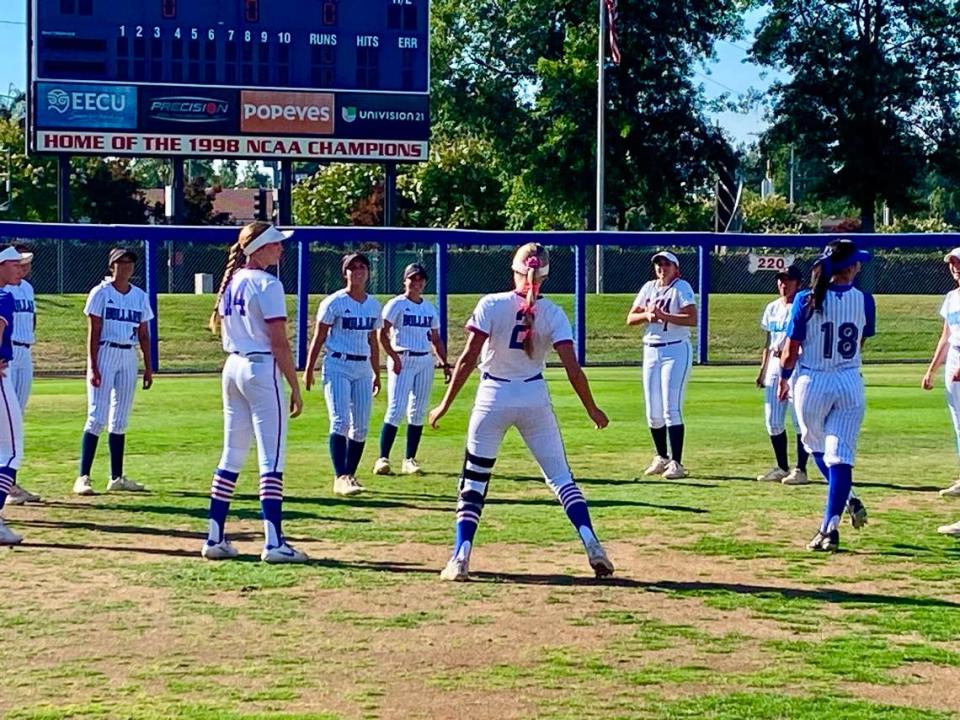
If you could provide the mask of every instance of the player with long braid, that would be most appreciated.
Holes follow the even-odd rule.
[[[815,262],[811,277],[811,290],[802,291],[795,297],[787,330],[787,338],[781,358],[779,398],[785,401],[791,394],[790,378],[797,370],[792,392],[804,444],[828,479],[829,487],[823,520],[818,531],[807,546],[809,550],[835,552],[839,546],[838,524],[851,495],[857,441],[865,410],[864,384],[860,373],[862,347],[866,339],[875,335],[875,305],[872,296],[857,289],[852,284],[861,267],[871,256],[848,239],[830,242]]]
[[[453,377],[439,406],[430,411],[429,422],[436,428],[480,360],[481,378],[469,422],[464,463],[460,479],[455,542],[452,556],[440,575],[443,580],[468,580],[470,556],[498,450],[508,428],[516,427],[539,465],[546,482],[561,503],[584,546],[589,563],[598,577],[611,575],[615,570],[596,536],[584,496],[573,479],[543,373],[547,352],[555,348],[570,382],[596,428],[606,427],[609,421],[594,401],[587,378],[575,357],[571,324],[561,308],[538,294],[549,273],[549,254],[544,246],[530,242],[517,250],[512,263],[515,290],[487,295],[480,300],[467,323],[467,344],[456,363]]]
[[[153,378],[150,349],[149,322],[155,317],[146,293],[131,283],[137,257],[134,252],[126,248],[115,248],[110,251],[108,265],[112,275],[90,291],[84,310],[88,320],[88,368],[87,372],[88,416],[81,442],[80,472],[72,490],[79,495],[95,495],[90,475],[101,431],[107,428],[111,468],[107,491],[145,491],[144,486],[124,476],[125,433],[136,387],[138,368],[136,348],[140,347],[144,361],[142,388],[147,391],[152,386]]]
[[[231,247],[209,326],[214,333],[220,330],[224,350],[229,353],[222,372],[222,392],[224,419],[224,448],[212,482],[208,537],[201,551],[202,557],[212,560],[235,558],[238,552],[224,534],[226,519],[237,481],[252,440],[256,440],[259,470],[259,494],[264,525],[265,540],[260,559],[268,563],[294,563],[307,561],[307,555],[289,546],[282,532],[283,477],[288,422],[285,416],[296,417],[302,412],[302,397],[286,331],[285,295],[282,283],[265,270],[279,263],[283,250],[282,244],[293,232],[281,232],[268,223],[256,222],[243,227],[236,243]],[[286,402],[282,379],[290,386],[290,399]]]
[[[388,355],[388,405],[380,436],[380,456],[374,466],[374,474],[387,475],[392,473],[389,458],[403,415],[406,410],[408,423],[405,455],[401,469],[404,474],[417,474],[422,471],[416,458],[428,409],[435,368],[431,356],[431,346],[439,361],[447,384],[451,378],[451,370],[447,360],[446,349],[439,332],[439,315],[432,303],[423,296],[428,276],[425,267],[413,262],[404,270],[404,293],[393,298],[384,305],[380,335],[381,344]]]
[[[20,265],[24,258],[15,247],[6,247],[0,254],[0,510],[2,510],[8,495],[16,482],[17,472],[23,458],[23,425],[19,402],[13,384],[6,374],[13,357],[12,339],[15,326],[15,303],[13,295],[5,288],[21,276]],[[10,530],[0,517],[0,545],[15,545],[22,542],[22,537]]]
[[[371,272],[368,258],[360,253],[349,253],[343,259],[341,267],[346,286],[323,300],[318,309],[315,331],[310,347],[304,377],[305,388],[309,391],[314,383],[315,367],[321,350],[326,343],[327,350],[323,365],[322,380],[330,424],[329,447],[335,475],[334,494],[350,496],[363,492],[363,488],[356,476],[368,433],[373,397],[379,393],[381,383],[377,331],[380,326],[380,303],[365,290]]]

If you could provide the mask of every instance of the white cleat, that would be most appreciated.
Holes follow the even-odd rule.
[[[793,486],[809,484],[810,482],[807,473],[797,468],[793,468],[781,481],[781,484]]]
[[[401,472],[406,475],[418,475],[422,473],[422,470],[420,465],[415,458],[408,458],[403,460],[402,468]]]
[[[342,496],[352,496],[360,494],[363,490],[362,486],[354,476],[346,475],[339,475],[334,482],[334,494]]]
[[[293,548],[285,542],[282,545],[270,548],[264,547],[261,553],[261,560],[267,563],[275,564],[288,563],[306,563],[309,559],[307,554]]]
[[[376,475],[393,475],[389,459],[384,457],[382,457],[377,459],[373,467],[373,473]]]
[[[0,545],[17,545],[22,542],[23,538],[9,529],[5,524],[3,519],[0,517]]]
[[[83,496],[91,496],[96,494],[91,482],[89,475],[82,475],[77,478],[73,487],[73,491],[76,495]]]
[[[657,455],[652,460],[649,466],[644,471],[644,475],[650,476],[661,475],[665,472],[669,465],[670,459]]]
[[[143,492],[146,490],[145,486],[124,476],[113,478],[108,482],[107,488],[107,492],[121,491],[130,492]]]
[[[456,555],[452,556],[440,574],[440,578],[445,581],[461,582],[469,580],[469,566],[470,554],[472,547],[470,541],[463,543]]]
[[[948,535],[955,537],[960,537],[960,520],[958,522],[948,525],[938,527],[937,532],[941,534]]]
[[[778,467],[774,467],[766,473],[756,477],[757,481],[764,482],[782,482],[790,473]]]
[[[597,578],[602,578],[612,576],[614,572],[614,566],[607,556],[600,542],[594,538],[584,543],[589,563],[594,571]]]
[[[960,497],[960,479],[953,484],[953,485],[938,492],[941,497]]]
[[[40,496],[32,493],[23,488],[18,484],[14,484],[7,496],[7,503],[14,505],[22,505],[26,503],[39,503],[41,500]]]
[[[207,540],[201,550],[201,555],[204,559],[213,560],[219,560],[232,559],[238,557],[238,550],[225,538],[220,543],[212,544]]]
[[[671,459],[662,475],[663,479],[679,479],[687,477],[688,473],[684,467],[679,463]]]

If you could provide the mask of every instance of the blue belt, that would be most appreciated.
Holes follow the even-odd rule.
[[[331,357],[338,359],[344,359],[350,361],[368,361],[368,356],[349,354],[337,352],[332,352]]]
[[[122,344],[106,341],[101,341],[99,346],[107,346],[112,348],[123,349],[131,349],[135,346],[131,344]]]
[[[512,380],[495,376],[494,376],[486,372],[484,372],[481,377],[482,380],[494,380],[500,382],[504,382],[508,383]],[[522,381],[526,383],[544,379],[542,372],[535,375]]]
[[[684,342],[683,340],[674,341],[662,343],[645,343],[645,347],[655,348],[659,348],[667,346],[678,344]]]
[[[232,354],[244,357],[254,356],[259,355],[270,355],[273,354],[269,351],[253,351],[244,353],[239,351],[231,351],[231,355]]]
[[[428,351],[424,352],[412,351],[408,350],[404,350],[399,353],[414,357],[420,357],[429,355],[431,353]]]
[[[28,343],[25,343],[17,341],[12,341],[12,345],[19,347],[23,347],[30,348],[32,344]]]

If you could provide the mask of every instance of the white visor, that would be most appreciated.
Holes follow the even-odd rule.
[[[950,262],[951,258],[960,260],[960,247],[956,247],[949,252],[944,256],[944,262]]]
[[[0,251],[0,263],[9,262],[13,261],[19,263],[29,262],[33,256],[31,253],[21,254],[14,246],[9,246]]]
[[[538,280],[547,277],[549,273],[549,264],[546,264],[540,267],[534,269],[536,270],[535,276]],[[526,275],[529,269],[522,261],[516,261],[512,266],[512,270],[515,272]]]
[[[667,251],[661,251],[652,256],[652,262],[656,262],[657,259],[662,258],[670,262],[679,268],[679,261],[676,255],[671,252]]]
[[[281,243],[288,239],[293,235],[293,231],[279,231],[274,227],[270,227],[258,236],[245,247],[243,249],[244,255],[248,257],[261,248],[266,245],[276,243]]]

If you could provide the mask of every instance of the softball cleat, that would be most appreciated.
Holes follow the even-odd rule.
[[[670,462],[671,461],[667,458],[657,455],[652,460],[649,466],[644,471],[644,475],[650,476],[661,475],[665,472]]]
[[[958,522],[951,524],[938,527],[937,532],[941,534],[948,535],[955,537],[960,537],[960,520]]]
[[[774,467],[764,474],[757,476],[756,480],[760,482],[782,482],[791,473],[779,467]]]
[[[938,492],[941,497],[960,497],[960,479],[951,486],[947,488],[943,489]]]
[[[124,492],[142,492],[146,491],[145,486],[124,476],[111,478],[107,486],[107,492],[123,491]]]
[[[461,545],[459,549],[450,559],[440,574],[440,578],[445,581],[467,581],[469,578],[469,563],[472,546],[470,542],[466,541]]]
[[[15,533],[8,528],[2,518],[0,518],[0,545],[17,545],[21,543],[24,538],[20,535]]]
[[[211,544],[209,541],[204,544],[201,550],[201,554],[204,559],[213,560],[219,560],[232,559],[238,556],[238,551],[226,538],[219,543]]]
[[[363,491],[363,487],[358,482],[355,477],[348,475],[340,475],[335,479],[333,488],[334,494],[347,497],[359,494]]]
[[[261,553],[261,560],[267,563],[275,564],[288,563],[306,563],[309,559],[306,553],[293,548],[285,542],[279,546],[268,548],[265,546]]]
[[[91,496],[96,494],[91,482],[89,475],[82,475],[77,478],[74,484],[73,489],[74,494],[81,496]]]
[[[422,473],[421,467],[415,458],[407,458],[403,461],[401,473],[408,475],[418,475]]]
[[[809,478],[806,472],[797,468],[793,468],[780,482],[785,485],[796,486],[809,484],[810,482]]]
[[[839,548],[839,532],[836,530],[825,533],[819,530],[811,541],[806,546],[808,550],[819,552],[836,552]]]
[[[593,539],[585,542],[585,548],[590,566],[594,570],[596,578],[602,578],[612,576],[615,569],[598,540]]]
[[[674,460],[670,460],[662,476],[665,479],[671,480],[684,478],[688,476],[688,472],[686,470],[681,464]]]
[[[377,459],[373,467],[373,473],[376,475],[393,475],[389,459],[384,457],[382,457]]]

